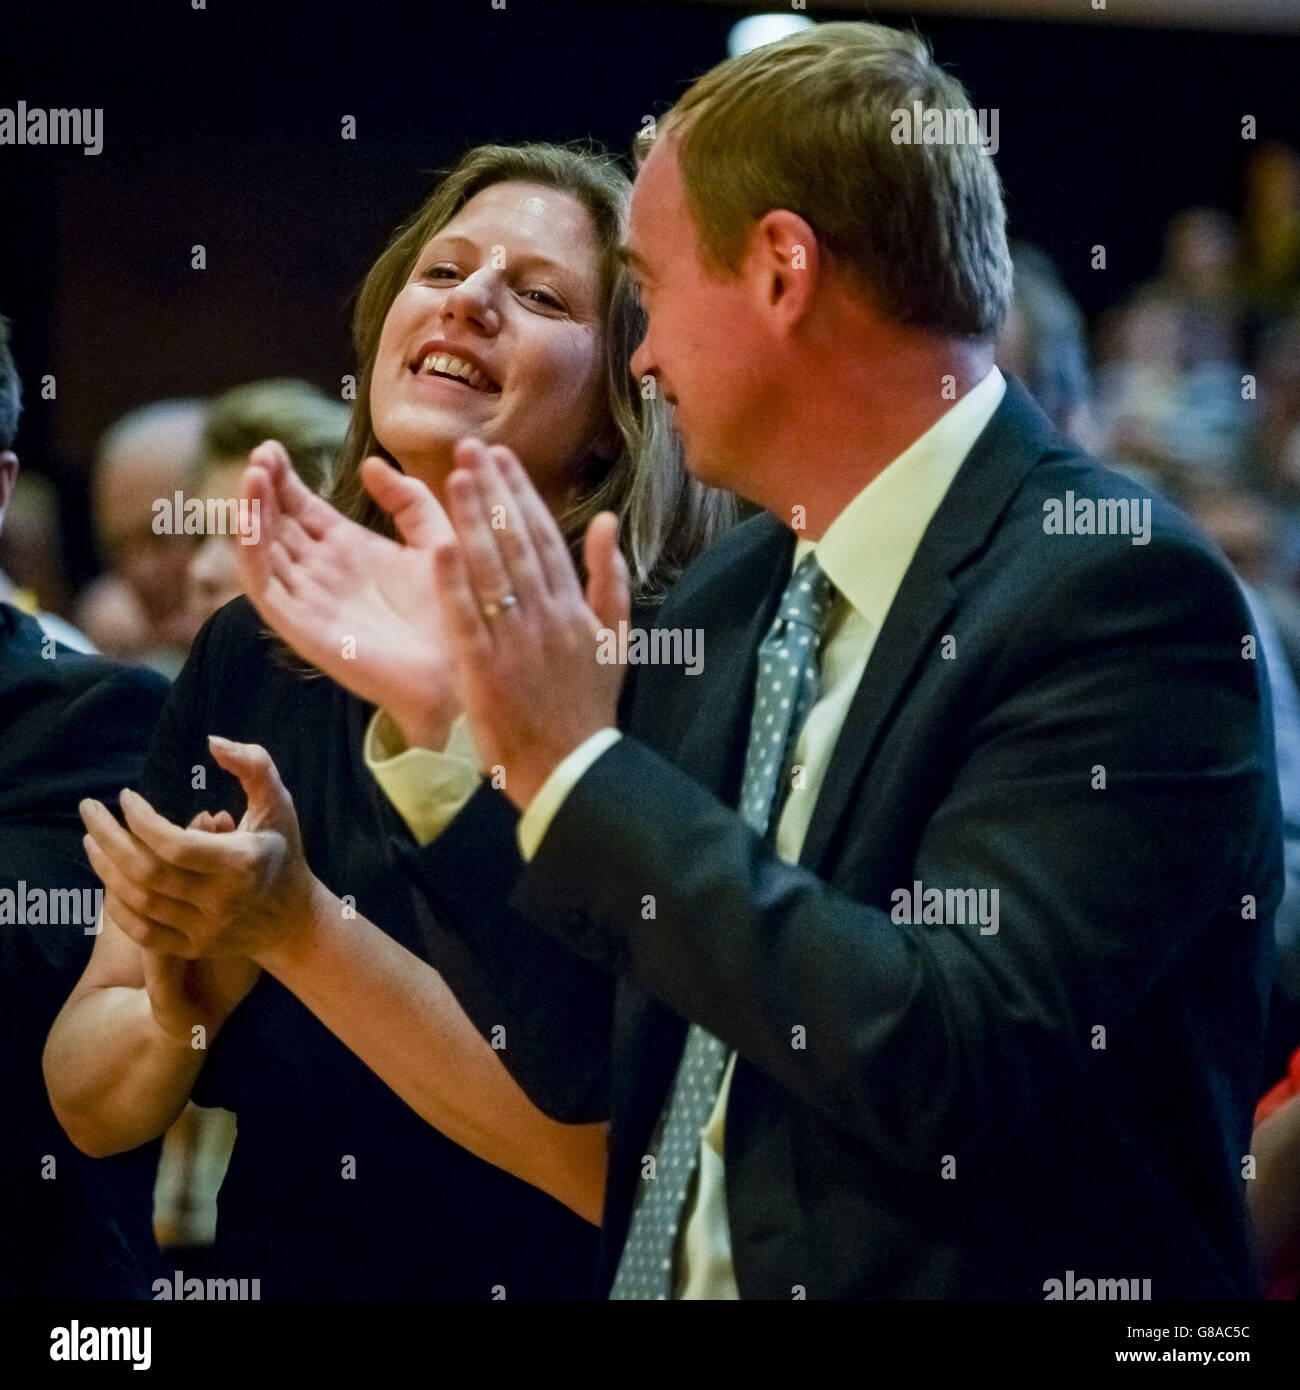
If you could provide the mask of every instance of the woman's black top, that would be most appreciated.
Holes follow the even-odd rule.
[[[275,979],[265,974],[212,1043],[193,1095],[197,1104],[226,1107],[237,1115],[237,1140],[219,1198],[217,1247],[207,1264],[214,1277],[261,1279],[261,1298],[578,1298],[590,1296],[598,1231],[546,1194],[467,1153],[423,1121]],[[403,858],[415,844],[363,763],[363,736],[373,709],[330,680],[295,669],[245,598],[223,607],[202,630],[163,710],[138,787],[163,815],[182,826],[201,808],[241,816],[246,805],[240,785],[210,759],[208,733],[266,747],[294,799],[308,864],[331,891],[437,969],[535,1103],[561,1120],[593,1120],[606,1115],[612,979],[517,919],[488,922],[471,949],[404,869]],[[520,861],[499,862],[469,863],[450,893],[461,901],[476,877],[519,874]]]

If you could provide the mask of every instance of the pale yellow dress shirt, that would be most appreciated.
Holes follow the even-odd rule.
[[[866,486],[831,524],[820,541],[798,540],[791,569],[812,549],[838,594],[819,652],[820,692],[797,739],[793,762],[806,770],[802,786],[790,791],[778,823],[774,849],[784,861],[797,862],[835,744],[881,628],[922,537],[965,458],[1003,399],[1006,382],[996,367]],[[454,724],[446,753],[409,749],[392,757],[401,735],[378,714],[366,736],[366,762],[420,843],[428,843],[448,823],[478,783],[467,778],[466,763],[478,765],[463,717]],[[725,1116],[736,1056],[730,1053],[713,1113],[702,1131],[696,1180],[689,1195],[674,1296],[686,1299],[738,1299],[732,1261],[723,1164]],[[591,765],[621,736],[611,727],[596,733],[561,762],[524,811],[517,831],[523,859],[532,859],[561,803]]]

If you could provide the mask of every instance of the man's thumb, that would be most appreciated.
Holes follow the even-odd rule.
[[[239,828],[245,830],[256,830],[277,826],[291,806],[289,795],[268,752],[259,745],[238,743],[210,734],[209,743],[213,757],[220,766],[238,779],[245,793],[248,806]]]

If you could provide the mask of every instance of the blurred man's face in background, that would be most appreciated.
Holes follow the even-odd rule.
[[[98,539],[109,569],[129,585],[150,624],[164,626],[185,610],[187,570],[194,549],[192,536],[157,534],[153,528],[155,502],[185,488],[197,448],[203,413],[197,405],[193,410],[179,408],[163,418],[143,423],[112,443],[99,459],[94,482],[94,518]]]
[[[188,549],[188,603],[191,617],[196,629],[220,608],[243,592],[235,556],[235,547],[241,542],[237,534],[210,534],[199,537],[196,549],[192,537]],[[246,460],[233,459],[206,466],[195,495],[206,504],[209,498],[224,500],[238,498],[241,479]]]

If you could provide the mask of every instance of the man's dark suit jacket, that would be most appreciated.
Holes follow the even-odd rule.
[[[158,1255],[152,1236],[152,1195],[159,1148],[157,1141],[113,1158],[92,1160],[75,1150],[52,1114],[41,1070],[41,1055],[52,1021],[84,969],[95,939],[80,921],[55,924],[10,920],[7,907],[0,912],[0,1297],[148,1297]],[[8,891],[16,920],[18,892],[75,890],[78,897],[101,886],[85,858],[78,802],[93,796],[116,808],[119,791],[135,780],[168,686],[158,674],[54,645],[34,620],[0,603],[0,888]]]
[[[1247,606],[1223,560],[1174,508],[1152,499],[1150,537],[1046,534],[1045,501],[1150,496],[1065,443],[1014,381],[927,529],[874,648],[825,776],[798,867],[782,862],[735,812],[753,694],[756,652],[790,573],[794,534],[766,514],[740,526],[694,565],[663,605],[661,626],[704,629],[704,672],[639,667],[621,742],[596,761],[565,801],[511,898],[518,930],[544,929],[618,971],[602,1289],[611,1282],[652,1132],[679,1059],[687,1019],[699,1022],[739,1052],[725,1126],[726,1193],[736,1280],[742,1298],[1044,1298],[1051,1280],[1149,1279],[1152,1298],[1255,1295],[1243,1184],[1271,958],[1271,916],[1281,891],[1281,831],[1269,714]],[[412,865],[430,889],[515,822],[498,795],[483,789]],[[923,887],[999,890],[999,929],[892,921],[894,892]],[[460,923],[494,922],[483,956],[508,970],[500,917],[479,910]]]

